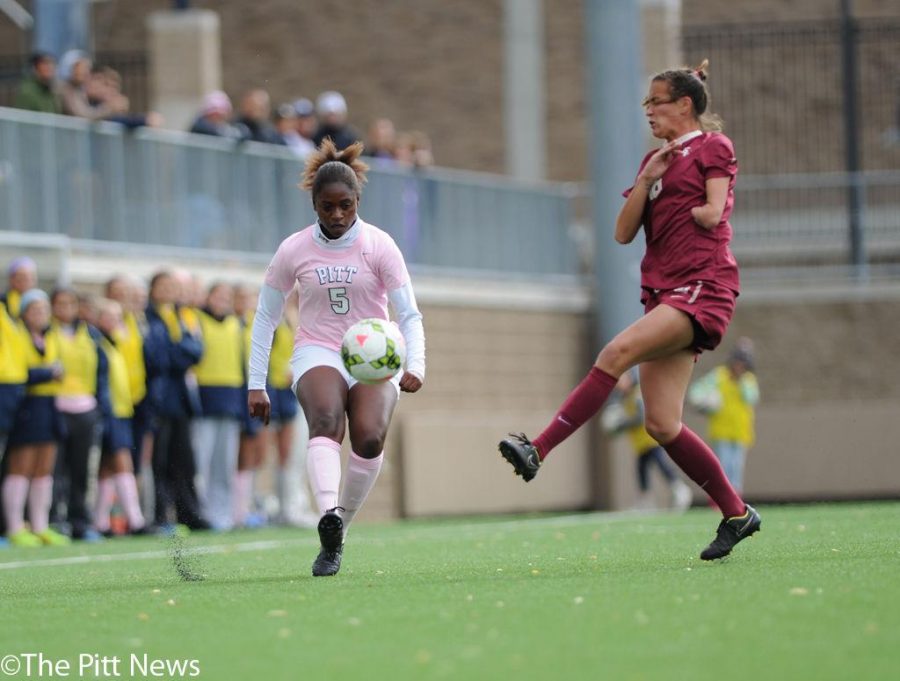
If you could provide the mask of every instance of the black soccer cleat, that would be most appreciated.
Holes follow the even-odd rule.
[[[319,521],[318,526],[321,547],[319,553],[312,566],[312,576],[333,576],[340,570],[343,547],[343,521],[337,510],[341,507],[337,507],[326,512]]]
[[[713,560],[722,558],[729,555],[735,545],[759,530],[761,526],[761,518],[755,509],[746,504],[746,511],[744,515],[723,519],[718,526],[716,537],[700,554],[701,560]]]
[[[500,441],[498,448],[503,457],[513,466],[516,474],[521,476],[526,483],[536,476],[541,464],[541,460],[537,450],[524,433],[516,434],[511,433],[509,438]]]

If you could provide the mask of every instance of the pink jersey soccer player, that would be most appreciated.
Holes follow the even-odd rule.
[[[309,424],[308,467],[310,481],[321,515],[318,525],[321,547],[311,569],[314,576],[334,575],[340,570],[345,532],[373,487],[383,462],[383,444],[400,391],[415,392],[421,388],[425,374],[425,342],[423,325],[403,256],[389,235],[356,215],[368,166],[358,159],[364,146],[358,142],[339,152],[329,138],[306,161],[302,187],[310,190],[318,222],[286,238],[279,247],[266,272],[253,325],[248,386],[248,404],[251,415],[269,422],[270,404],[265,388],[273,333],[280,320],[285,298],[298,284],[300,321],[291,360],[293,387]],[[346,370],[339,355],[343,334],[357,320],[374,317],[388,319],[387,302],[391,303],[407,345],[407,369],[389,382],[373,386],[356,382]],[[347,416],[352,449],[342,487],[340,453]]]
[[[647,248],[642,263],[641,299],[646,314],[615,337],[601,351],[588,375],[570,394],[549,426],[532,442],[522,433],[501,441],[498,449],[525,481],[531,480],[550,451],[600,410],[622,373],[639,364],[647,430],[672,458],[718,505],[724,516],[710,545],[700,554],[703,560],[726,557],[738,542],[759,530],[760,515],[735,492],[712,450],[682,422],[682,407],[697,353],[717,347],[731,319],[739,289],[738,268],[729,248],[732,232],[730,222],[737,165],[732,143],[722,132],[720,119],[707,113],[707,60],[696,69],[667,70],[653,77],[644,106],[652,134],[666,143],[643,159],[634,186],[625,191],[626,200],[617,219],[614,236],[619,243],[630,243],[643,225]]]

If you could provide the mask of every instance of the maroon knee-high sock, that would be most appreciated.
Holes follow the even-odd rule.
[[[617,378],[594,366],[583,380],[569,395],[557,413],[553,420],[533,442],[542,461],[551,450],[569,436],[595,414],[600,410],[618,381]]]
[[[663,446],[670,457],[682,470],[708,494],[719,507],[726,518],[743,515],[745,511],[745,504],[729,482],[718,459],[706,443],[684,424],[675,439]]]

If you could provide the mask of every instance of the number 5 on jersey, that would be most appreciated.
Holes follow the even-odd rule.
[[[350,309],[350,302],[347,293],[346,287],[331,287],[329,290],[329,297],[332,310],[337,314],[344,315],[348,313]]]

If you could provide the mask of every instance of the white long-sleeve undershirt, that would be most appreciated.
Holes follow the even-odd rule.
[[[286,294],[264,283],[260,291],[257,308],[251,332],[251,344],[248,375],[248,389],[265,389],[270,355],[275,330],[281,319]],[[388,298],[397,318],[398,325],[406,343],[407,349],[406,371],[424,381],[425,376],[425,339],[421,313],[418,308],[412,286],[409,282],[404,286],[388,292]]]
[[[271,286],[263,284],[259,293],[257,309],[252,326],[248,376],[248,386],[249,390],[265,389],[269,363],[269,359],[275,331],[282,315],[286,294]]]

